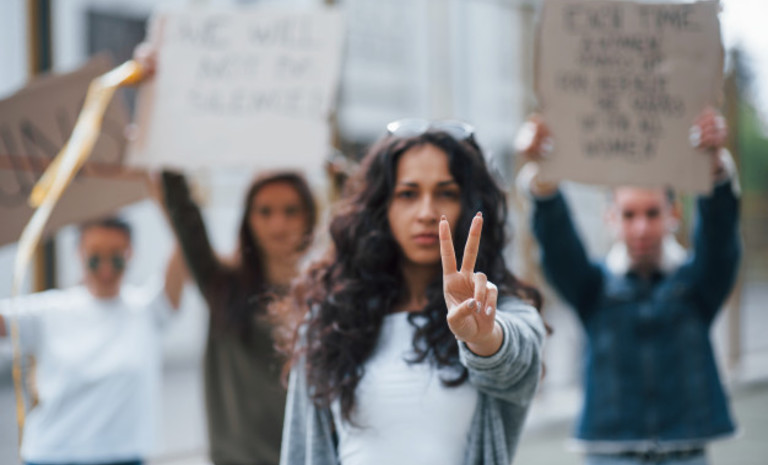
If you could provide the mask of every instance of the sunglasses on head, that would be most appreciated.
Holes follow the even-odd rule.
[[[403,138],[420,136],[428,132],[444,132],[453,138],[458,141],[473,140],[475,129],[472,125],[458,120],[442,120],[432,121],[424,119],[412,118],[407,118],[391,122],[386,126],[388,134],[397,137]]]
[[[93,255],[89,256],[87,260],[87,266],[89,270],[93,272],[97,271],[104,262],[109,261],[114,271],[120,272],[124,270],[126,264],[126,260],[124,256],[118,254],[114,254],[109,256]]]

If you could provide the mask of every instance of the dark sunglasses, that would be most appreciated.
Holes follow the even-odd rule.
[[[442,120],[432,121],[424,119],[412,118],[408,118],[398,120],[388,123],[386,127],[389,135],[405,138],[419,136],[428,132],[444,132],[459,142],[465,140],[474,141],[473,136],[475,132],[475,128],[470,124],[456,120]]]
[[[87,262],[87,266],[90,271],[94,272],[98,270],[102,263],[109,261],[114,271],[120,272],[124,270],[126,265],[126,257],[116,254],[110,256],[106,257],[99,255],[93,255],[88,257]]]

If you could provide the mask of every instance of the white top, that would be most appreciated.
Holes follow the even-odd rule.
[[[29,414],[25,427],[21,455],[28,462],[102,462],[145,458],[150,452],[155,434],[154,419],[161,372],[161,332],[173,311],[162,288],[155,292],[125,287],[115,299],[99,299],[91,295],[84,286],[64,290],[53,290],[22,297],[15,302],[5,300],[0,302],[0,314],[7,316],[11,310],[17,312],[23,352],[36,355],[39,403]]]
[[[331,407],[339,442],[338,451],[341,465],[401,465],[434,463],[447,465],[463,463],[471,423],[478,401],[478,392],[468,381],[455,388],[445,387],[440,380],[440,373],[429,362],[410,364],[405,361],[413,357],[412,340],[415,329],[408,321],[408,313],[401,312],[386,316],[382,326],[379,341],[372,356],[365,364],[365,372],[356,389],[355,408],[352,417],[353,425],[341,419],[339,399],[332,403]]]

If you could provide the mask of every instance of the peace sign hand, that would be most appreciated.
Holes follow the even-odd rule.
[[[439,225],[440,248],[443,270],[444,296],[448,310],[447,319],[448,326],[458,340],[464,341],[472,352],[486,357],[497,352],[503,342],[503,334],[501,328],[495,321],[498,292],[497,286],[487,280],[486,274],[479,272],[475,274],[474,269],[478,253],[483,221],[482,214],[478,213],[472,221],[464,253],[461,270],[457,270],[457,264],[449,223],[443,215]]]

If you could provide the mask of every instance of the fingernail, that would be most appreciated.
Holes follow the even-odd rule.
[[[542,154],[547,155],[549,154],[553,151],[554,147],[554,143],[551,137],[547,137],[542,143],[541,150]]]
[[[721,130],[726,128],[726,122],[724,118],[722,117],[717,117],[715,120],[716,127]]]
[[[521,127],[516,137],[514,145],[515,145],[515,149],[519,152],[523,152],[529,150],[533,144],[536,132],[536,125],[530,121],[526,121]]]
[[[441,215],[441,221],[447,221],[447,219],[445,215]]]
[[[489,305],[489,306],[486,307],[486,312],[485,310],[486,315],[491,315],[491,314],[493,311],[493,307]]]
[[[690,128],[689,135],[689,141],[691,145],[695,148],[699,147],[701,140],[701,130],[698,126],[694,126]]]
[[[478,217],[482,218],[483,216],[481,211],[478,211],[476,215]]]
[[[469,309],[475,309],[477,305],[477,303],[475,299],[471,299],[468,304]]]

